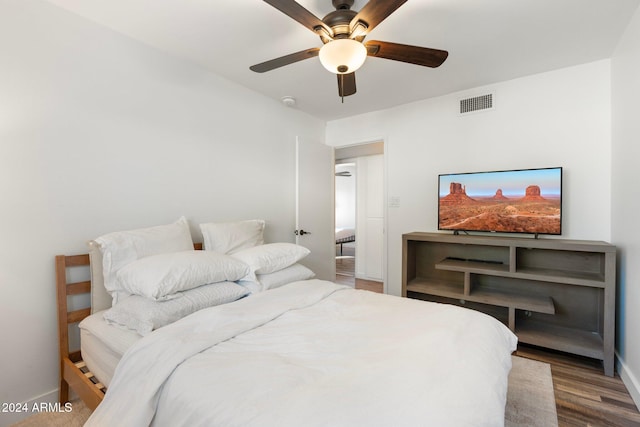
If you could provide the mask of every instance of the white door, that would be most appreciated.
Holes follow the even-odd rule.
[[[296,138],[296,243],[308,248],[312,253],[301,262],[315,272],[317,278],[335,281],[335,239],[334,216],[334,155],[333,148],[322,143]]]
[[[356,244],[356,277],[376,281],[383,281],[384,273],[384,172],[383,166],[384,162],[383,154],[379,154],[360,157],[356,159],[358,171],[357,190],[357,224],[356,235],[358,236]]]

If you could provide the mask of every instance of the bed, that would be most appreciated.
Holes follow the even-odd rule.
[[[361,291],[326,281],[314,279],[299,280],[226,303],[199,310],[142,336],[105,323],[102,311],[89,308],[68,312],[66,304],[68,295],[92,291],[94,304],[104,290],[95,270],[92,282],[67,283],[67,269],[90,266],[90,256],[56,256],[61,338],[61,402],[67,400],[69,384],[94,412],[87,426],[118,425],[194,426],[199,425],[250,426],[390,426],[436,425],[441,426],[503,426],[507,379],[517,338],[503,325],[487,315],[463,308]],[[81,337],[82,352],[68,352],[67,324],[81,321],[83,325]]]
[[[340,251],[339,253],[341,257],[343,254],[343,245],[346,243],[350,243],[355,242],[356,239],[355,230],[351,228],[337,228],[335,231],[335,243],[340,246]]]

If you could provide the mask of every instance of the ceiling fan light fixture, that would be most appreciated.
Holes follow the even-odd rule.
[[[366,59],[367,55],[367,49],[362,43],[352,39],[345,38],[343,39],[336,39],[323,45],[319,53],[319,59],[323,66],[329,71],[336,74],[344,74],[354,72],[362,66]]]

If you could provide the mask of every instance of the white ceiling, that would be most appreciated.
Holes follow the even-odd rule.
[[[250,65],[309,48],[322,46],[316,34],[260,0],[47,0],[57,5],[149,45],[194,62],[234,82],[278,100],[285,96],[295,96],[299,109],[322,119],[332,120],[519,77],[610,57],[619,39],[639,4],[637,0],[409,0],[368,35],[367,40],[380,40],[447,50],[450,56],[441,67],[434,69],[377,58],[369,58],[357,74],[357,93],[341,102],[338,94],[336,76],[325,70],[316,57],[261,74],[249,70]],[[298,0],[303,6],[320,18],[333,10],[330,0]],[[356,0],[353,9],[360,10],[367,0]]]

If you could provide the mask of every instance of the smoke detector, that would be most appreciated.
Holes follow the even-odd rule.
[[[296,104],[296,100],[294,97],[290,96],[285,96],[281,98],[281,101],[285,106],[290,107],[294,107]]]

